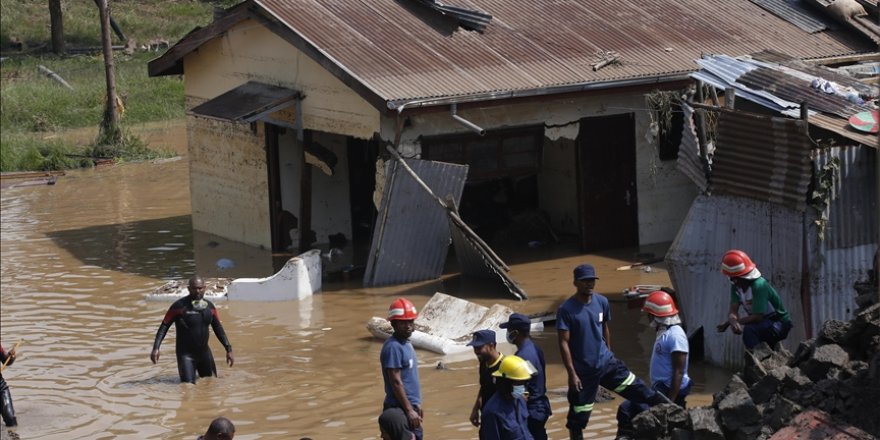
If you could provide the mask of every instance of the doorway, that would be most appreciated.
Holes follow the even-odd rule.
[[[577,143],[578,194],[581,229],[581,250],[585,252],[638,245],[638,227],[635,137],[635,118],[633,113],[581,119]]]

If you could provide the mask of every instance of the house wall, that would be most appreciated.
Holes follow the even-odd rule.
[[[576,150],[579,122],[584,117],[609,115],[634,112],[636,121],[635,141],[636,145],[639,222],[639,242],[644,245],[672,241],[697,192],[692,183],[676,169],[675,161],[660,161],[655,140],[646,138],[651,119],[645,108],[644,91],[598,94],[576,98],[561,98],[544,102],[530,101],[505,106],[465,107],[459,106],[458,114],[485,129],[491,129],[539,124],[545,125],[545,140],[539,184],[541,208],[549,214],[554,227],[563,232],[579,234],[579,221],[577,191]],[[444,111],[409,116],[411,126],[404,130],[401,137],[401,154],[407,157],[418,156],[421,152],[419,136],[469,132],[467,128],[456,122]],[[394,139],[394,118],[383,118],[381,135],[383,139]]]
[[[235,26],[223,35],[205,43],[198,50],[184,57],[186,109],[191,108],[252,80],[302,91],[306,97],[302,102],[304,129],[370,139],[378,129],[380,112],[307,56],[270,31],[252,21],[245,21]],[[263,124],[257,124],[258,132],[252,133],[249,125],[225,123],[188,115],[191,190],[194,228],[251,245],[271,248],[266,159]],[[351,238],[350,218],[341,212],[326,212],[326,206],[319,206],[319,201],[345,200],[344,209],[348,209],[348,181],[347,154],[343,137],[343,141],[322,139],[321,144],[335,152],[340,159],[337,176],[325,182],[319,170],[314,172],[315,210],[312,225],[321,241],[326,241],[328,233],[343,232]],[[283,206],[298,206],[299,182],[297,178],[292,186],[282,188]],[[272,116],[293,122],[294,111],[282,111]],[[282,158],[282,163],[293,163],[289,158]]]
[[[188,152],[190,163],[192,218],[194,229],[207,232],[255,246],[271,247],[269,207],[263,125],[258,123],[256,132],[252,131],[249,124],[232,124],[204,118],[189,116],[187,120],[188,142]]]
[[[200,48],[184,58],[184,84],[186,97],[210,99],[252,80],[289,88],[300,91],[305,95],[302,104],[304,129],[355,136],[359,138],[370,138],[377,130],[379,123],[379,111],[333,76],[312,59],[269,30],[251,20],[246,20],[230,29],[221,36],[204,43]],[[292,116],[294,112],[283,112],[279,113]]]

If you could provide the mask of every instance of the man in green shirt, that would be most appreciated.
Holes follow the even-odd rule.
[[[762,342],[766,342],[771,348],[786,338],[792,327],[791,319],[778,294],[768,281],[762,277],[760,272],[745,252],[738,250],[728,250],[722,260],[722,273],[730,279],[732,285],[730,291],[730,305],[727,319],[717,326],[718,331],[723,333],[729,326],[735,334],[742,334],[745,347],[750,350]],[[741,317],[739,313],[740,306],[747,314]]]

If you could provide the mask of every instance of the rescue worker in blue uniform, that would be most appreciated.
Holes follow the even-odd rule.
[[[226,351],[227,364],[232,367],[234,363],[232,347],[228,340],[214,304],[204,298],[206,287],[202,277],[194,276],[189,280],[188,287],[189,295],[176,301],[171,305],[158,329],[150,357],[155,365],[160,357],[159,348],[173,322],[177,331],[176,346],[176,354],[179,375],[181,382],[195,383],[198,377],[217,376],[215,361],[208,343],[209,337],[208,329],[210,326]]]
[[[421,394],[418,370],[418,364],[415,351],[409,340],[415,328],[414,321],[417,317],[416,307],[408,300],[404,298],[398,298],[389,307],[388,317],[393,329],[393,335],[384,342],[380,354],[380,361],[384,383],[385,397],[383,404],[383,411],[393,407],[402,409],[409,423],[409,430],[420,440],[423,434],[422,429],[423,411],[421,407]]]
[[[496,333],[491,330],[485,329],[472,333],[472,341],[466,345],[473,347],[474,352],[478,359],[479,363],[479,382],[480,386],[478,392],[469,420],[474,426],[479,427],[480,423],[480,412],[487,402],[496,391],[495,380],[493,373],[497,370],[504,355],[498,352],[496,348]]]
[[[650,364],[650,376],[652,389],[667,396],[669,400],[682,407],[686,407],[685,397],[689,394],[691,387],[691,380],[687,373],[689,358],[689,342],[681,323],[678,310],[671,295],[664,291],[660,290],[649,293],[642,309],[650,319],[656,333]],[[630,438],[632,428],[631,421],[639,413],[648,409],[648,405],[635,403],[628,400],[619,405],[617,416],[618,424],[618,439]]]
[[[607,298],[593,291],[597,278],[594,267],[587,263],[575,267],[573,283],[577,291],[558,308],[557,315],[557,326],[559,347],[568,377],[568,393],[569,409],[566,426],[572,440],[583,440],[583,430],[587,426],[600,385],[632,401],[654,405],[662,402],[661,397],[628,369],[625,364],[614,356],[610,348],[610,332],[608,326],[610,319],[610,307]]]
[[[532,378],[526,382],[526,390],[528,414],[528,428],[534,440],[547,440],[547,435],[545,427],[547,421],[552,412],[546,392],[546,365],[543,351],[530,339],[531,320],[526,316],[519,313],[512,313],[507,322],[500,324],[500,328],[507,329],[506,341],[517,346],[516,355],[530,363],[537,370]]]
[[[479,433],[479,440],[534,440],[528,428],[528,411],[525,396],[525,383],[532,378],[535,373],[535,368],[527,361],[515,355],[504,356],[498,368],[493,374],[496,379],[496,392],[484,406]]]

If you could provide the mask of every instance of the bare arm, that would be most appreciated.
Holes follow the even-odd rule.
[[[575,370],[569,346],[570,332],[566,330],[557,330],[558,340],[561,356],[568,375],[569,387],[578,391],[582,390],[582,384]]]
[[[418,428],[421,424],[421,416],[414,408],[411,404],[408,398],[402,381],[400,369],[390,368],[386,368],[391,385],[392,391],[397,401],[401,404],[409,422],[412,428]]]
[[[670,390],[668,394],[669,399],[674,402],[680,392],[683,379],[685,366],[688,354],[684,352],[672,352],[672,366],[673,371]]]

